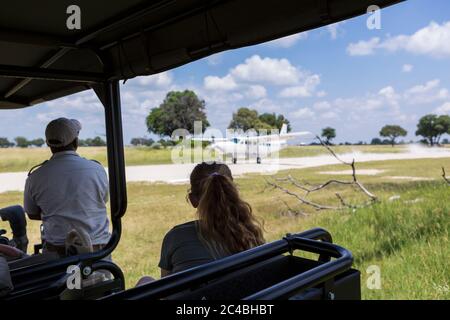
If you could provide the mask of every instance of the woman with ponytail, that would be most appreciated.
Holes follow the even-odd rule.
[[[198,220],[193,221],[176,226],[167,233],[163,241],[159,266],[163,276],[228,256],[260,245],[264,243],[262,227],[253,215],[250,205],[242,200],[236,187],[230,170],[226,164],[214,163],[199,163],[191,173],[190,178],[191,189],[188,195],[189,200],[193,207],[197,209]]]

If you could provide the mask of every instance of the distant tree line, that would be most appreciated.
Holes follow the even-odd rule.
[[[180,128],[186,129],[189,133],[194,134],[194,121],[202,121],[202,132],[209,126],[209,122],[207,118],[205,101],[199,98],[194,91],[187,90],[183,91],[172,91],[168,92],[164,100],[159,106],[152,109],[146,119],[147,128],[149,133],[155,134],[161,137],[170,137],[173,131]],[[229,129],[240,129],[244,131],[251,129],[255,129],[256,131],[265,130],[276,129],[280,130],[284,123],[287,125],[288,132],[292,131],[289,120],[283,114],[267,113],[259,114],[257,110],[254,110],[247,107],[242,107],[232,114],[232,118],[228,126]],[[442,139],[443,135],[450,134],[450,116],[446,115],[441,115],[429,114],[422,117],[417,124],[416,136],[422,137],[421,142],[432,146],[447,143],[449,139]],[[388,124],[381,128],[379,135],[380,137],[373,138],[370,144],[393,145],[397,144],[400,137],[406,137],[408,133],[405,129],[398,125],[394,124]],[[163,147],[169,145],[166,140],[155,141],[147,138],[133,138],[131,144],[135,146],[144,146]],[[331,145],[336,136],[336,129],[330,127],[322,128],[321,136],[324,138],[324,142]],[[368,144],[367,142],[359,141],[356,144]],[[355,143],[346,142],[341,144],[355,144]]]
[[[159,139],[161,140],[155,141],[156,140],[149,138],[140,137],[136,138],[132,138],[130,142],[131,145],[136,146],[141,146],[150,147],[154,149],[160,149],[173,146],[177,143],[176,142],[171,140]]]
[[[24,137],[20,136],[15,138],[14,137],[14,141],[9,141],[9,139],[5,137],[0,137],[0,148],[18,147],[22,148],[35,147],[41,147],[45,144],[45,140],[41,138],[33,139],[34,140],[29,140]]]
[[[101,138],[102,137],[97,136],[93,138],[88,138],[84,140],[83,139],[79,139],[79,146],[84,147],[99,147],[106,146],[106,141]]]
[[[423,137],[423,138],[420,142],[431,146],[443,144],[448,144],[449,140],[446,138],[442,140],[442,136],[446,134],[450,134],[450,116],[446,115],[442,115],[428,114],[419,119],[415,135]],[[380,131],[380,136],[387,138],[383,140],[376,138],[372,139],[371,144],[390,144],[394,146],[398,137],[403,137],[407,135],[407,131],[398,125],[385,125]]]
[[[0,148],[4,148],[17,147],[21,148],[36,147],[41,147],[45,145],[45,139],[40,138],[29,140],[22,136],[14,138],[14,141],[9,141],[9,139],[5,137],[0,137]],[[79,138],[79,146],[106,146],[106,142],[102,138],[98,136],[94,138],[89,138],[84,140]]]
[[[431,146],[443,144],[449,144],[449,139],[447,138],[442,139],[442,136],[446,134],[450,134],[450,116],[446,115],[441,115],[429,114],[422,117],[417,124],[416,136],[424,137],[420,141],[420,142]],[[386,125],[381,128],[379,134],[383,139],[377,137],[372,139],[370,143],[372,145],[393,145],[398,144],[397,139],[400,137],[405,137],[408,133],[405,129],[398,125]],[[336,129],[329,127],[322,129],[322,136],[327,144],[331,144],[331,140],[336,137]],[[364,145],[369,143],[361,141],[356,143],[344,142],[339,145]],[[315,142],[311,144],[319,144]]]

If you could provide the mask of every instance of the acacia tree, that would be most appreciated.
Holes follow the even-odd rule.
[[[13,139],[15,140],[16,146],[21,148],[25,148],[29,147],[30,143],[25,137],[20,136]]]
[[[232,114],[232,119],[228,127],[230,129],[240,129],[244,131],[251,129],[255,129],[256,127],[261,125],[260,121],[258,117],[258,111],[254,110],[244,107],[237,109],[237,112]]]
[[[171,136],[176,129],[185,129],[191,133],[194,133],[194,121],[202,121],[202,132],[210,125],[205,112],[205,101],[199,99],[195,92],[188,90],[184,91],[174,91],[168,92],[162,104],[158,107],[152,109],[146,120],[147,127],[149,132],[157,134],[161,136]]]
[[[323,128],[322,131],[321,137],[325,138],[326,139],[325,143],[328,145],[332,144],[331,143],[331,140],[335,138],[336,136],[336,131],[335,129],[330,127],[325,127],[327,128]]]
[[[424,137],[427,142],[432,146],[440,143],[440,139],[443,134],[450,133],[450,116],[444,115],[438,116],[434,114],[428,114],[421,118],[418,123],[417,128],[416,135]]]
[[[257,111],[255,110],[244,107],[237,109],[237,112],[233,113],[232,118],[228,127],[230,129],[240,129],[244,131],[251,129],[255,129],[256,131],[263,130],[277,129],[280,130],[284,123],[287,125],[287,131],[289,132],[291,129],[289,121],[281,114],[277,115],[274,113],[266,113],[259,115]]]
[[[0,148],[8,148],[13,146],[15,144],[11,142],[7,139],[9,138],[4,137],[0,137]]]
[[[150,138],[141,137],[139,138],[132,138],[130,143],[134,146],[150,146],[155,142],[154,140]]]
[[[38,147],[42,147],[45,143],[45,140],[41,138],[36,138],[38,139],[34,139],[29,142],[30,145]]]
[[[289,121],[285,116],[281,114],[269,113],[264,113],[260,115],[259,115],[258,119],[264,123],[268,124],[270,126],[279,130],[282,128],[283,124],[287,124],[287,132],[291,132],[291,126]]]
[[[392,147],[394,147],[397,138],[401,136],[403,137],[407,135],[407,131],[400,126],[396,125],[385,125],[380,131],[380,136],[383,137],[389,138]]]

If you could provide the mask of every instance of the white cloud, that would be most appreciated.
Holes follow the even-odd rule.
[[[300,32],[302,33],[295,34],[278,39],[271,41],[267,43],[268,46],[285,48],[289,48],[295,45],[298,41],[307,39],[308,37],[308,33],[306,32]]]
[[[317,97],[325,97],[327,95],[326,91],[322,90],[317,92]]]
[[[284,109],[277,103],[268,98],[264,98],[259,100],[254,103],[249,104],[250,109],[255,109],[259,111],[260,112],[279,112],[280,109]]]
[[[314,117],[315,113],[311,109],[306,107],[307,108],[301,108],[291,113],[291,116],[297,119],[309,119]]]
[[[359,56],[372,55],[375,51],[375,49],[379,46],[380,40],[378,37],[375,37],[367,41],[362,40],[356,43],[350,43],[347,48],[347,52],[352,56]]]
[[[229,101],[231,93],[240,93],[242,98],[247,98],[252,100],[265,98],[268,94],[265,85],[269,85],[282,87],[279,96],[287,98],[309,97],[314,95],[317,87],[320,83],[320,76],[300,69],[292,65],[287,59],[263,58],[257,55],[248,58],[242,63],[237,65],[229,71],[227,75],[220,77],[211,75],[204,78],[203,82],[203,86],[210,95],[214,90],[214,99],[220,99],[223,101]],[[323,96],[326,92],[320,92],[317,96]],[[222,97],[218,96],[225,95]]]
[[[383,42],[377,37],[371,39],[367,41],[360,41],[356,43],[350,43],[346,51],[351,55],[371,55],[378,49],[382,49],[390,52],[394,52],[402,50],[411,53],[416,54],[427,55],[435,57],[450,57],[450,21],[439,24],[434,22],[410,35],[400,35],[386,38]]]
[[[223,52],[220,52],[207,57],[206,60],[208,64],[208,65],[212,66],[216,66],[221,64],[223,60]]]
[[[408,73],[412,71],[413,69],[413,65],[409,64],[404,64],[402,67],[402,72]]]
[[[397,108],[399,107],[399,103],[398,102],[400,98],[400,95],[396,93],[395,89],[391,86],[388,86],[383,88],[377,93],[384,98],[385,103]]]
[[[230,75],[236,80],[247,82],[254,82],[267,83],[277,85],[290,85],[295,84],[299,81],[300,74],[299,70],[286,59],[267,58],[262,58],[258,55],[255,55],[245,60],[243,64],[238,65],[230,71]]]
[[[267,93],[267,91],[265,87],[261,85],[250,85],[246,93],[246,96],[252,99],[260,99],[266,97]]]
[[[331,39],[336,40],[338,36],[340,27],[346,22],[344,21],[340,22],[339,22],[327,25],[326,28],[327,31],[329,32]]]
[[[438,114],[446,115],[450,115],[450,102],[447,102],[440,106],[441,107],[436,108],[434,112]]]
[[[332,119],[338,119],[339,117],[337,113],[333,111],[327,111],[329,112],[321,113],[320,116],[321,118],[329,120]]]
[[[171,85],[173,81],[171,73],[166,71],[158,74],[147,76],[142,76],[137,78],[137,81],[139,85],[144,86],[161,87],[159,88],[167,87]]]
[[[315,103],[314,102],[313,108],[317,110],[321,110],[321,111],[330,109],[332,107],[330,103],[331,102],[325,101],[320,101]]]
[[[435,79],[429,81],[424,84],[417,85],[410,88],[405,91],[404,96],[405,101],[411,104],[424,104],[447,99],[449,95],[448,89],[440,87],[440,79]]]
[[[395,89],[391,86],[387,86],[379,90],[379,94],[389,99],[391,99],[396,97]]]
[[[301,85],[288,87],[284,89],[280,92],[280,96],[286,98],[311,97],[314,92],[316,88],[320,83],[320,76],[316,74],[307,77]]]
[[[204,78],[204,87],[208,90],[212,90],[227,91],[232,90],[237,88],[237,85],[235,81],[231,75],[225,75],[227,76],[221,78],[216,76],[208,76]]]
[[[363,101],[361,105],[361,108],[364,110],[372,110],[377,109],[383,106],[383,102],[378,99],[374,98],[376,99],[368,99]]]

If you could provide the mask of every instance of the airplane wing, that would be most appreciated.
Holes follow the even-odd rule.
[[[256,136],[240,137],[240,139],[245,140],[253,141],[258,140],[258,141],[265,140],[283,140],[292,139],[296,137],[310,135],[313,133],[307,131],[303,131],[301,132],[293,132],[284,134],[276,135],[266,135]]]
[[[212,142],[227,141],[230,140],[226,138],[222,138],[204,137],[191,137],[187,139],[194,141],[208,142]]]
[[[280,138],[283,139],[289,139],[294,138],[300,136],[312,135],[312,133],[307,131],[303,131],[301,132],[292,132],[280,135]]]

